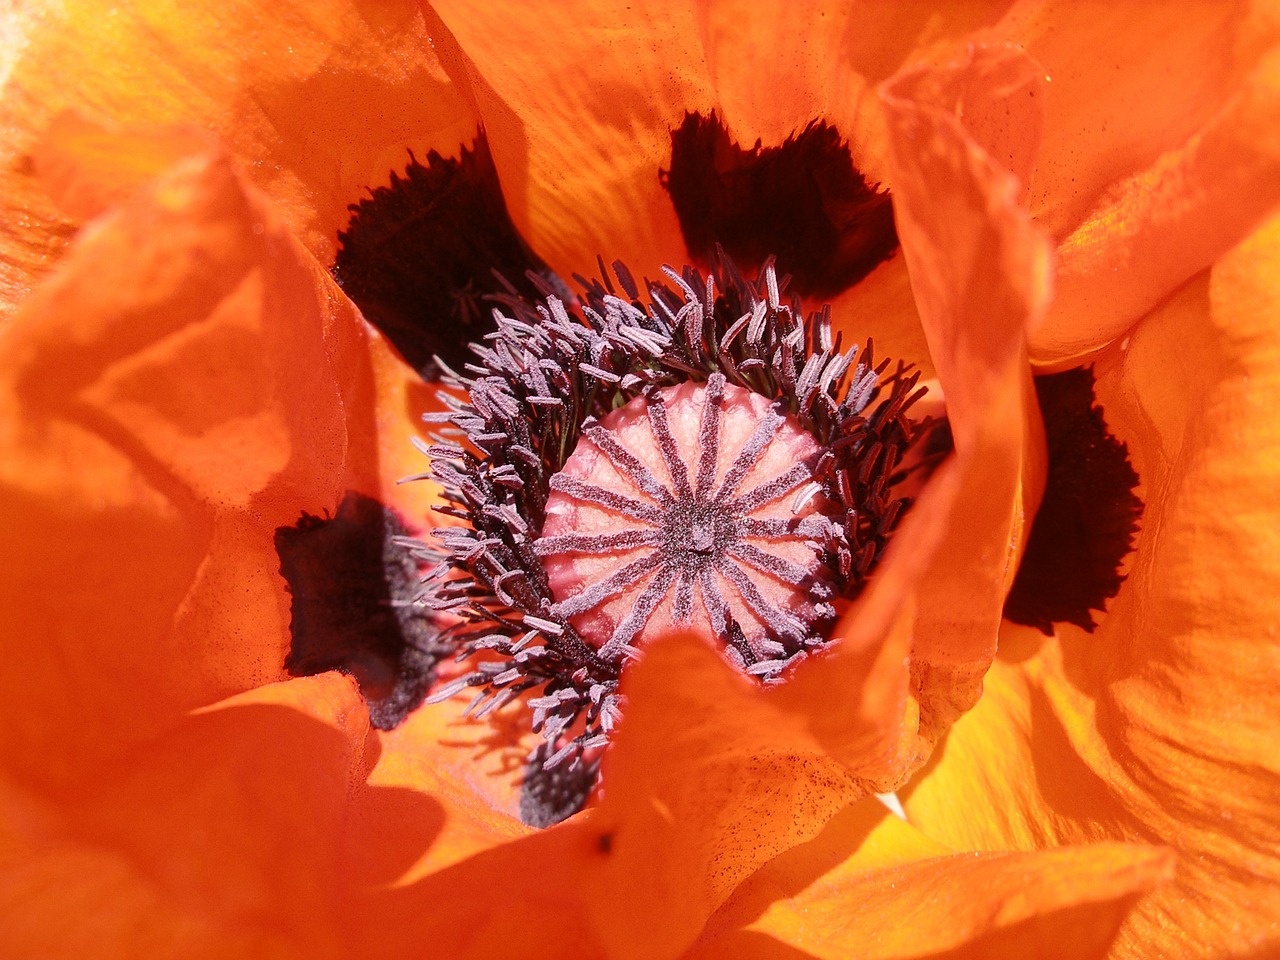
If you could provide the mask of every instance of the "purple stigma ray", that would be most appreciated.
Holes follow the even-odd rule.
[[[595,584],[575,597],[554,605],[553,610],[558,617],[571,617],[592,609],[638,582],[643,575],[663,564],[663,560],[659,552],[653,552],[621,568],[608,578]]]
[[[715,585],[711,570],[707,567],[698,573],[698,580],[701,594],[710,616],[712,624],[718,635],[723,636],[727,634],[727,625],[728,607]]]
[[[699,439],[699,446],[701,453],[695,491],[695,499],[703,498],[714,478],[719,442],[719,430],[721,415],[720,407],[725,383],[724,374],[717,373],[709,377],[706,386],[706,396]]]
[[[783,417],[773,414],[760,423],[751,437],[722,479],[717,501],[722,501],[733,493],[749,471],[762,451],[771,441],[785,421]]]
[[[798,464],[782,476],[753,489],[728,505],[730,509],[744,513],[748,513],[755,509],[781,497],[812,479],[813,474],[810,468],[803,464]]]
[[[558,490],[569,494],[580,500],[598,504],[647,522],[661,523],[663,513],[651,505],[638,500],[626,498],[616,492],[607,490],[595,485],[584,483],[573,478],[558,474],[552,478],[549,485],[552,490]]]
[[[689,483],[687,466],[680,457],[675,438],[671,431],[667,418],[665,405],[661,403],[652,403],[649,407],[649,418],[651,430],[667,468],[672,477],[675,495],[678,500],[689,499],[694,495]]]
[[[681,570],[676,587],[675,603],[673,609],[673,619],[678,623],[688,623],[692,613],[693,594],[691,572],[687,570]]]
[[[668,489],[661,484],[650,470],[628,450],[613,439],[606,430],[597,423],[593,423],[582,431],[609,459],[621,471],[627,475],[639,488],[652,497],[665,509],[669,509],[676,499]]]
[[[617,549],[628,549],[641,546],[659,546],[662,541],[660,532],[656,530],[648,531],[633,529],[608,534],[596,535],[568,534],[542,538],[534,546],[535,553],[539,556],[548,556],[561,553],[578,552],[598,552]]]

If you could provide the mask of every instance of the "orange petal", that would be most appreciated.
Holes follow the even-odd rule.
[[[1280,221],[1274,221],[1143,321],[1127,341],[1102,354],[1097,364],[1099,397],[1114,432],[1129,445],[1147,506],[1128,580],[1094,635],[1064,627],[1058,640],[1024,644],[988,681],[994,696],[956,727],[945,754],[906,802],[914,823],[951,843],[1029,846],[1107,836],[1166,843],[1183,855],[1176,882],[1143,903],[1122,933],[1122,956],[1144,955],[1155,944],[1163,955],[1209,954],[1225,942],[1274,951],[1280,914],[1280,834],[1273,803],[1280,790],[1280,755],[1272,735],[1280,666],[1274,634],[1280,614],[1275,538],[1280,441],[1273,412],[1280,399],[1280,343],[1272,310],[1280,291]],[[956,816],[975,805],[995,813],[989,817]]]
[[[868,51],[848,48],[866,36],[865,12],[833,0],[808,0],[783,6],[759,5],[746,0],[721,0],[696,5],[696,29],[714,95],[715,109],[735,141],[747,147],[759,140],[776,147],[816,118],[833,122],[849,145],[855,166],[874,183],[884,178],[883,138],[871,83],[850,59]],[[768,56],[746,56],[753,49],[768,50]],[[679,115],[669,122],[678,126]]]
[[[959,64],[908,71],[882,87],[891,143],[896,218],[920,316],[945,399],[962,483],[946,536],[916,594],[917,618],[912,654],[914,679],[919,691],[922,733],[932,740],[979,696],[982,675],[993,658],[1005,592],[1012,574],[1026,513],[1039,490],[1038,425],[1025,360],[1025,333],[1040,320],[1048,301],[1048,247],[1017,203],[1020,182],[1015,173],[1029,165],[1039,133],[1036,66],[1016,50],[976,48]]]
[[[433,145],[449,150],[473,137],[477,118],[464,91],[454,84],[437,59],[422,10],[409,0],[371,4],[342,0],[286,0],[266,6],[246,1],[188,7],[177,17],[169,4],[154,0],[122,6],[96,0],[75,0],[15,17],[14,62],[0,101],[0,123],[8,132],[0,166],[0,192],[11,215],[0,218],[0,302],[14,303],[31,288],[33,277],[57,260],[70,225],[35,187],[28,155],[55,115],[72,108],[128,126],[191,125],[214,131],[246,165],[255,184],[271,196],[288,227],[320,261],[330,263],[347,208],[368,185],[385,182],[390,170],[404,167],[409,147],[424,155]]]
[[[827,0],[807,0],[784,7],[763,6],[742,0],[721,0],[694,5],[697,29],[705,56],[706,68],[715,89],[718,113],[724,118],[736,140],[747,147],[757,139],[776,145],[803,129],[810,120],[828,115],[833,94],[832,80],[854,13],[847,5]],[[759,57],[743,55],[756,44],[767,45],[769,55]],[[797,29],[797,25],[820,24],[823,30]],[[841,130],[847,138],[852,131]]]
[[[1187,140],[1173,148],[1142,172],[1113,186],[1103,202],[1061,242],[1056,299],[1045,323],[1032,338],[1032,360],[1041,365],[1066,367],[1122,334],[1141,316],[1250,233],[1280,201],[1280,145],[1275,118],[1280,114],[1280,49],[1269,53],[1241,83],[1236,93]]]
[[[86,231],[59,273],[28,300],[5,333],[0,359],[0,484],[7,534],[0,559],[10,652],[4,678],[5,754],[25,776],[57,780],[84,762],[151,735],[185,710],[281,677],[289,611],[271,538],[275,527],[334,507],[346,487],[375,488],[377,472],[376,436],[370,427],[372,391],[364,333],[355,312],[255,194],[245,189],[224,157],[189,158]]]
[[[614,957],[671,957],[692,942],[710,914],[742,879],[775,854],[814,835],[834,811],[862,793],[856,782],[814,743],[803,722],[722,659],[698,638],[669,638],[654,643],[624,679],[625,714],[605,761],[602,777],[603,798],[590,823],[606,855],[584,865],[580,883],[595,925]],[[586,896],[587,891],[608,891],[608,896]]]
[[[686,110],[709,110],[713,103],[698,41],[699,29],[691,9],[684,4],[561,3],[540,6],[475,3],[468,0],[438,0],[432,4],[448,33],[439,39],[443,57],[455,58],[471,78],[512,218],[525,240],[558,272],[595,275],[597,255],[625,259],[638,277],[658,277],[661,264],[682,258],[684,246],[674,212],[657,174],[670,161],[670,130],[680,124]]]
[[[1,943],[6,956],[129,958],[160,953],[181,956],[335,956],[336,852],[350,784],[362,776],[367,715],[352,682],[333,673],[262,688],[188,717],[158,739],[50,798],[56,804],[44,810],[32,796],[6,790],[11,816],[5,816],[6,848],[15,854],[0,877]],[[418,801],[424,816],[432,813],[432,800]]]
[[[1061,239],[1085,220],[1090,210],[1099,206],[1112,186],[1150,167],[1159,157],[1195,135],[1232,95],[1242,77],[1277,38],[1277,22],[1267,6],[1236,2],[1186,4],[1082,4],[1059,0],[1018,0],[984,37],[1018,47],[1043,66],[1048,79],[1045,137],[1032,180],[1032,210],[1038,223]]]
[[[498,712],[492,722],[481,722],[461,716],[469,695],[415,710],[398,729],[380,735],[383,751],[367,782],[375,793],[431,796],[449,811],[431,846],[402,851],[394,845],[353,843],[347,855],[358,874],[382,884],[405,885],[441,871],[476,854],[537,832],[518,820],[518,784],[523,772],[523,753],[516,745],[523,733],[528,738],[527,715],[522,711]],[[403,829],[413,830],[412,807],[407,800],[401,808],[373,809],[370,822],[385,831],[393,824],[403,822]],[[399,861],[391,865],[383,860],[388,854]]]
[[[431,511],[440,501],[440,490],[437,484],[424,476],[430,470],[430,461],[415,445],[415,441],[431,443],[427,427],[422,420],[424,413],[442,411],[443,404],[433,385],[426,384],[417,372],[407,364],[380,332],[368,327],[369,351],[375,386],[375,396],[370,405],[378,436],[380,500],[398,508],[409,529],[418,531],[443,522],[447,519]]]
[[[173,128],[134,131],[128,134],[106,128],[76,113],[70,112],[56,116],[34,151],[32,157],[36,174],[59,208],[68,215],[78,220],[88,220],[129,199],[133,193],[182,160],[211,152],[217,147],[212,138],[193,128]]]
[[[343,909],[350,925],[353,956],[434,956],[482,960],[496,956],[526,960],[569,960],[606,956],[603,948],[588,924],[568,869],[582,861],[601,857],[595,835],[574,822],[505,843],[411,883],[352,889],[345,894]],[[593,898],[608,894],[591,890]]]
[[[1116,930],[1136,899],[1170,876],[1173,861],[1169,852],[1137,845],[1107,844],[1034,853],[960,854],[933,857],[880,868],[860,866],[860,854],[797,889],[804,876],[770,866],[752,883],[782,883],[793,893],[775,898],[763,913],[742,926],[705,939],[687,959],[800,957],[836,960],[854,955],[869,958],[943,957],[952,958],[1034,957],[1072,959],[1105,956]]]

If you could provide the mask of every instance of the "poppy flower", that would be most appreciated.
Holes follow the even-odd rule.
[[[3,106],[12,159],[6,164],[5,295],[14,312],[0,339],[6,631],[3,940],[7,956],[175,955],[710,956],[1150,955],[1264,955],[1275,944],[1277,756],[1265,728],[1275,676],[1270,487],[1275,229],[1274,42],[1264,16],[1217,7],[1177,12],[1036,7],[750,13],[707,5],[626,16],[597,4],[536,10],[335,2],[259,9],[65,8],[19,12]],[[463,721],[464,700],[407,709],[434,664],[379,656],[311,676],[289,676],[298,612],[281,573],[280,530],[317,529],[376,500],[418,529],[441,496],[429,482],[394,483],[424,468],[409,444],[416,415],[441,403],[330,277],[352,203],[406,161],[483,135],[519,241],[559,275],[593,275],[600,250],[653,277],[665,261],[701,258],[675,198],[673,134],[713,112],[728,127],[712,147],[829,137],[869,182],[888,187],[901,252],[863,272],[824,271],[795,281],[831,295],[836,330],[917,365],[940,384],[955,449],[898,522],[868,583],[823,635],[840,639],[766,687],[730,663],[698,630],[653,637],[619,675],[620,718],[603,759],[599,800],[547,831],[521,823],[511,745],[529,741],[528,714],[515,703],[481,723]],[[1128,449],[1146,511],[1122,583],[1039,632],[1000,619],[1048,469],[1029,357],[1042,370],[1091,361],[1106,428],[1096,445]],[[869,792],[899,788],[906,819],[890,816]],[[355,625],[378,618],[365,607],[327,612]],[[322,555],[344,579],[351,550]],[[755,292],[774,310],[767,274]]]

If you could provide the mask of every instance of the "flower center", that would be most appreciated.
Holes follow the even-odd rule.
[[[814,437],[759,394],[730,384],[717,372],[704,384],[690,383],[651,391],[583,427],[581,439],[561,471],[551,478],[545,525],[535,547],[547,573],[558,617],[565,618],[605,657],[628,656],[643,639],[678,627],[711,632],[747,663],[771,662],[806,644],[815,623],[832,617],[833,580],[822,549],[833,528],[824,511],[831,508],[813,474],[821,452]]]

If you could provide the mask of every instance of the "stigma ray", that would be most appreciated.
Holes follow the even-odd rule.
[[[737,625],[752,650],[770,638],[793,650],[828,609],[814,604],[834,594],[821,552],[805,545],[793,531],[807,520],[826,520],[820,509],[826,498],[811,497],[797,518],[786,505],[791,525],[775,513],[785,508],[779,501],[794,489],[812,484],[821,452],[811,438],[773,405],[731,384],[717,371],[703,384],[653,390],[585,428],[578,448],[552,482],[547,525],[533,549],[544,560],[555,597],[554,614],[568,619],[606,658],[663,628],[703,626],[726,646],[730,622]]]

